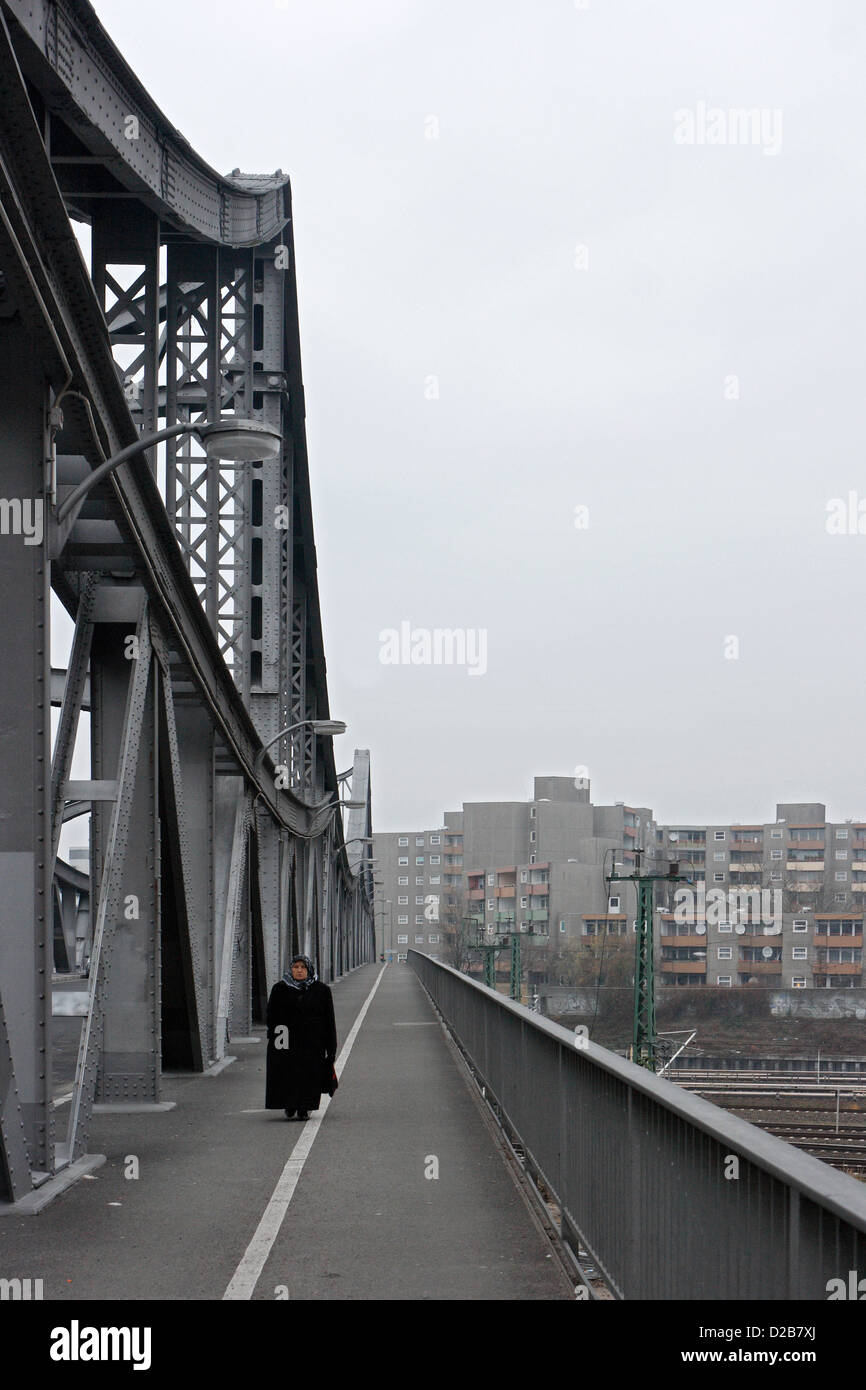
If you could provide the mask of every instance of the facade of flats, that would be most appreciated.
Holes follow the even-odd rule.
[[[762,824],[656,825],[650,807],[592,805],[588,782],[566,777],[536,777],[531,801],[464,803],[462,811],[447,813],[437,830],[375,835],[378,941],[396,958],[413,948],[449,961],[458,934],[489,943],[519,930],[542,944],[608,934],[633,936],[636,892],[630,883],[608,882],[608,874],[632,875],[641,861],[644,872],[666,872],[672,863],[692,881],[656,885],[655,955],[658,984],[680,987],[862,988],[862,956],[866,883],[866,823],[827,821],[823,803],[777,804],[775,821]]]

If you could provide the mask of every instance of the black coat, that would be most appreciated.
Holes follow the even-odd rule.
[[[266,1109],[311,1110],[318,1109],[323,1091],[330,1091],[332,1084],[332,1070],[337,1050],[337,1036],[331,988],[320,982],[314,982],[305,990],[294,989],[281,980],[272,988],[267,1009],[267,1034]]]

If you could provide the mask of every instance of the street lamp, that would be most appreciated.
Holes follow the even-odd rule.
[[[302,727],[311,726],[315,734],[325,737],[334,737],[345,733],[347,727],[344,722],[335,720],[313,719],[306,719],[298,722],[282,730],[261,747],[256,756],[255,763],[256,771],[260,767],[266,753],[269,748],[295,730]],[[352,805],[347,801],[346,805]]]
[[[280,452],[282,436],[279,431],[261,421],[235,417],[226,417],[213,423],[201,422],[197,423],[185,422],[173,425],[141,438],[98,466],[79,483],[57,508],[56,521],[58,526],[76,511],[87,494],[120,465],[164,440],[186,433],[195,436],[205,448],[208,461],[255,461],[276,458]]]

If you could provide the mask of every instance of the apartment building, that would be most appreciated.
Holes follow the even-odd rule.
[[[444,959],[440,910],[443,882],[446,831],[443,826],[435,829],[388,833],[374,833],[372,856],[374,860],[376,941],[387,958],[404,958],[410,948]]]
[[[590,781],[563,777],[535,777],[532,799],[526,802],[464,803],[462,815],[462,853],[468,922],[486,941],[515,930],[542,936],[582,937],[603,929],[627,931],[623,894],[613,890],[608,894],[605,875],[613,870],[627,874],[635,871],[638,851],[655,835],[651,809],[624,805],[595,806],[590,802]]]
[[[822,803],[778,803],[775,822],[758,825],[692,825],[655,827],[656,848],[662,859],[679,859],[681,872],[692,870],[705,886],[703,894],[696,892],[691,900],[683,896],[676,911],[671,887],[666,887],[657,936],[657,966],[660,982],[678,987],[756,985],[790,988],[850,988],[863,986],[862,954],[866,892],[866,825],[853,822],[829,823]]]
[[[447,812],[437,830],[375,835],[378,939],[389,953],[402,956],[411,947],[445,959],[459,932],[488,941],[519,931],[547,941],[634,933],[635,894],[632,885],[605,880],[612,867],[625,876],[636,871],[640,849],[645,870],[675,863],[693,882],[656,885],[655,957],[658,983],[675,987],[734,986],[855,988],[864,985],[862,958],[866,896],[866,823],[827,821],[823,803],[778,803],[775,821],[762,824],[655,825],[650,807],[593,806],[588,782],[565,777],[536,777],[529,801],[464,803],[461,811]]]

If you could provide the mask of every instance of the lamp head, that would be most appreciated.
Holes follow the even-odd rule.
[[[225,416],[219,421],[197,425],[194,431],[204,446],[209,460],[242,462],[274,459],[279,455],[282,442],[281,433],[261,421],[229,416]]]

